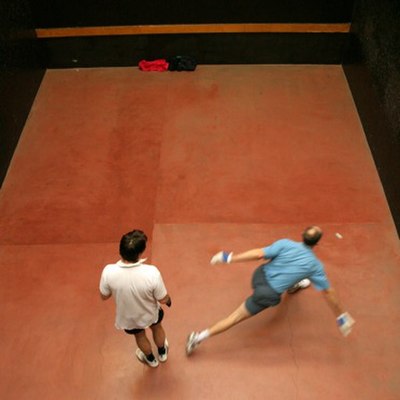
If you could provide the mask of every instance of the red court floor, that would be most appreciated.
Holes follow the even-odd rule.
[[[0,398],[7,400],[199,399],[394,400],[400,398],[399,282],[400,278],[400,247],[393,221],[341,66],[201,66],[192,73],[144,73],[135,68],[47,70],[0,194],[0,292],[1,312]],[[300,240],[301,229],[311,224],[319,224],[326,234],[316,250],[343,304],[357,321],[351,336],[344,338],[338,333],[332,313],[320,294],[311,288],[284,298],[281,304],[202,344],[190,358],[185,357],[184,346],[188,332],[205,328],[235,309],[250,293],[250,279],[256,263],[211,267],[208,259],[219,249],[241,251],[269,244],[282,236]],[[134,228],[144,229],[152,239],[146,255],[160,269],[173,300],[173,307],[166,310],[165,325],[171,348],[168,362],[153,371],[135,360],[133,339],[114,329],[114,302],[101,302],[97,286],[103,265],[117,260],[120,235]]]

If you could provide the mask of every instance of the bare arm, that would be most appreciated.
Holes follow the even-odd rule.
[[[242,262],[258,260],[263,259],[265,256],[262,248],[256,248],[258,249],[254,249],[246,251],[242,253],[236,254],[232,254],[232,256],[230,260],[231,264],[233,262]]]
[[[328,304],[332,310],[336,318],[336,322],[339,329],[344,336],[348,336],[352,330],[352,328],[355,322],[349,313],[344,311],[343,310],[338,300],[334,289],[330,288],[322,291],[323,294]]]
[[[340,304],[335,291],[332,287],[328,289],[322,291],[325,299],[332,310],[335,316],[335,317],[339,317],[344,312]]]
[[[228,264],[234,262],[244,262],[248,261],[259,260],[265,258],[264,253],[262,248],[258,248],[242,252],[244,253],[235,254],[232,252],[221,251],[216,254],[212,257],[210,262],[212,265],[219,264]]]

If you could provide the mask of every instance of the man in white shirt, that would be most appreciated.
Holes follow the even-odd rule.
[[[147,236],[141,230],[134,230],[121,237],[119,251],[122,258],[117,263],[106,265],[102,273],[99,287],[101,297],[104,301],[114,295],[116,306],[116,316],[115,325],[117,329],[122,329],[128,334],[134,334],[138,347],[136,354],[138,360],[154,368],[159,365],[158,361],[165,362],[168,355],[168,342],[161,323],[164,313],[159,304],[166,304],[169,308],[171,304],[171,299],[167,292],[160,272],[155,266],[143,263],[147,260],[139,258],[146,248]],[[151,344],[146,335],[146,327],[151,329],[154,342],[158,350],[158,360],[154,356]]]

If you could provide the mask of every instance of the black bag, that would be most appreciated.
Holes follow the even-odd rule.
[[[188,56],[174,56],[167,59],[167,60],[169,64],[168,69],[170,71],[193,71],[196,69],[197,63],[194,57]]]

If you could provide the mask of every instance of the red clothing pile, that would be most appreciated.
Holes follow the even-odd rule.
[[[161,72],[168,71],[169,63],[164,59],[159,59],[157,60],[151,61],[141,60],[138,65],[140,70],[145,71],[152,71]]]

